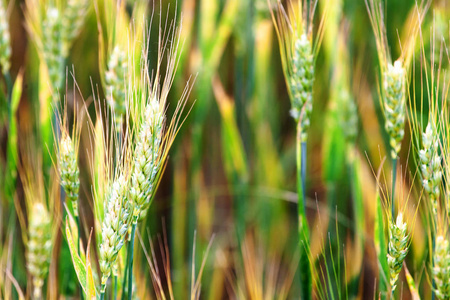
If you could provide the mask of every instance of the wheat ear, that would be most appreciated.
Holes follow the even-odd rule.
[[[72,203],[73,211],[74,215],[78,217],[78,202],[79,184],[80,186],[79,177],[79,172],[77,160],[74,145],[69,135],[66,135],[61,138],[59,148],[59,152],[58,163],[60,176],[61,180],[61,184],[65,191],[67,200]]]
[[[292,58],[292,72],[288,81],[290,86],[291,96],[291,102],[292,106],[291,110],[291,114],[297,122],[301,122],[302,134],[302,141],[306,141],[307,137],[307,130],[310,125],[310,115],[312,110],[314,71],[314,58],[312,50],[312,46],[310,41],[304,33],[294,42],[294,50]]]
[[[144,119],[139,130],[138,139],[134,155],[134,167],[131,181],[130,198],[133,202],[134,209],[133,214],[133,223],[137,223],[143,208],[147,206],[152,191],[154,187],[156,176],[159,170],[159,165],[164,119],[164,115],[160,110],[159,103],[155,98],[147,104],[145,111]]]
[[[102,226],[102,239],[99,252],[100,258],[100,267],[102,275],[101,282],[102,285],[101,292],[104,293],[106,288],[107,281],[115,265],[118,253],[124,243],[125,235],[128,229],[128,223],[125,221],[128,219],[131,212],[131,206],[129,201],[127,201],[126,196],[128,188],[128,184],[126,178],[121,174],[113,183],[106,200],[106,204],[105,215]]]
[[[424,133],[422,133],[422,140],[423,148],[419,152],[420,166],[422,174],[422,184],[430,199],[432,206],[433,214],[437,216],[438,203],[440,194],[440,185],[442,180],[441,163],[441,158],[438,152],[439,143],[435,127],[429,122]]]
[[[89,5],[89,1],[83,0],[68,0],[65,7],[64,12],[64,17],[62,20],[62,31],[64,47],[64,56],[67,56],[72,42],[77,36],[80,32],[82,27],[85,20],[85,16],[87,12]]]
[[[49,267],[51,256],[52,241],[51,222],[50,215],[42,203],[36,202],[32,205],[29,215],[29,220],[27,248],[26,255],[28,272],[31,274],[33,285],[33,298],[38,299],[42,299],[42,289]]]
[[[408,241],[409,237],[407,233],[407,224],[403,220],[403,216],[401,212],[399,212],[395,223],[390,219],[389,229],[388,262],[390,273],[390,283],[392,291],[395,291],[396,286],[399,274],[401,270],[403,262],[408,252],[409,246]]]
[[[125,105],[126,89],[125,89],[127,69],[128,69],[127,62],[127,55],[125,51],[121,50],[119,46],[115,46],[110,56],[108,63],[108,69],[105,75],[107,98],[108,103],[112,110],[114,114],[115,127],[117,131],[120,131],[122,127],[123,117],[126,111]]]
[[[49,7],[47,10],[45,19],[43,23],[43,55],[46,63],[51,84],[54,92],[61,87],[63,80],[64,66],[63,41],[62,34],[61,12],[55,7]]]
[[[434,252],[433,255],[433,265],[432,272],[433,278],[435,285],[435,290],[436,296],[440,299],[450,299],[450,253],[449,242],[444,236],[440,235],[436,239]]]
[[[406,85],[406,71],[400,60],[396,60],[393,65],[389,63],[386,71],[384,75],[384,102],[385,126],[387,132],[390,138],[391,154],[392,158],[396,159],[400,150],[404,134],[406,97],[405,93]]]
[[[3,1],[0,1],[0,66],[4,74],[8,73],[10,68],[11,46],[9,27],[6,11],[4,7]]]

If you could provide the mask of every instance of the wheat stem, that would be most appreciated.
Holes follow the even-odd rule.
[[[128,300],[131,300],[132,298],[132,285],[133,279],[132,281],[133,271],[134,245],[135,233],[137,222],[133,222],[132,227],[131,237],[130,244],[130,249],[131,249],[129,262],[129,266],[128,285]]]
[[[122,287],[121,300],[124,300],[125,298],[126,292],[125,294],[125,289],[127,282],[128,274],[128,270],[130,258],[130,252],[133,251],[129,249],[131,249],[131,244],[129,241],[127,249],[127,254],[125,267],[123,280]]]
[[[309,239],[309,230],[306,215],[305,202],[305,181],[304,179],[306,175],[306,141],[303,141],[302,136],[302,129],[301,122],[298,122],[297,129],[297,179],[298,201],[298,219],[300,261],[299,267],[300,271],[300,279],[301,299],[310,299],[311,294],[310,291],[311,288],[309,260],[307,254]]]
[[[112,299],[116,300],[117,298],[117,285],[118,281],[117,279],[117,275],[115,275],[113,276],[114,280],[114,298]]]
[[[392,181],[391,201],[391,208],[392,218],[396,217],[395,216],[395,192],[397,172],[396,173],[397,165],[397,158],[393,158],[392,163],[393,168]]]

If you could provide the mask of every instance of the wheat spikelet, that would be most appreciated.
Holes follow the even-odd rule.
[[[388,262],[390,273],[390,284],[393,292],[395,290],[398,277],[402,267],[403,262],[408,252],[409,245],[408,243],[407,224],[403,221],[403,217],[401,211],[398,215],[395,224],[391,219],[389,226],[389,234],[388,257]]]
[[[147,104],[145,111],[144,118],[139,131],[138,139],[134,154],[134,165],[131,182],[130,197],[134,204],[133,219],[134,224],[138,221],[141,212],[149,200],[149,197],[154,187],[156,176],[159,170],[160,155],[164,117],[157,100],[154,99]]]
[[[46,13],[46,16],[43,23],[43,54],[48,70],[50,81],[53,88],[55,90],[61,87],[63,81],[64,65],[64,55],[62,31],[61,17],[61,13],[57,7],[49,7]]]
[[[79,171],[77,162],[77,158],[75,152],[75,148],[73,143],[69,135],[66,134],[61,138],[58,150],[59,150],[58,164],[61,181],[61,185],[62,185],[65,191],[67,200],[71,202],[75,216],[78,216],[78,195],[80,182],[79,181]]]
[[[102,241],[101,241],[99,254],[100,258],[100,267],[102,275],[101,282],[103,288],[102,292],[104,292],[108,278],[113,270],[116,262],[118,253],[124,243],[124,237],[127,232],[129,215],[131,212],[131,203],[126,198],[128,186],[126,178],[122,175],[113,182],[109,193],[106,200],[105,214],[102,226]]]
[[[444,236],[440,235],[436,239],[434,252],[433,255],[433,264],[432,273],[435,284],[435,290],[436,296],[440,299],[450,299],[450,253],[449,242]]]
[[[390,138],[391,154],[392,158],[396,158],[400,150],[402,140],[404,135],[405,115],[405,110],[406,96],[405,92],[406,84],[406,71],[399,59],[392,64],[388,64],[387,69],[384,75],[384,104],[385,124],[385,128]]]
[[[422,174],[422,183],[425,190],[430,198],[434,215],[437,215],[437,210],[440,193],[440,185],[442,180],[441,163],[441,158],[438,152],[439,143],[435,127],[429,122],[424,133],[422,133],[422,140],[423,148],[419,152],[420,166]]]
[[[3,5],[3,1],[0,1],[0,66],[5,74],[9,72],[10,66],[11,48],[11,44],[9,28],[8,20],[7,15],[5,9]]]
[[[122,127],[122,118],[126,111],[125,104],[126,91],[125,90],[126,79],[127,69],[127,56],[125,51],[121,50],[119,46],[115,46],[110,56],[108,64],[108,69],[106,72],[105,77],[107,97],[107,101],[114,113],[114,120],[116,124],[116,130],[120,131]]]
[[[51,220],[48,212],[42,203],[36,202],[32,206],[29,215],[28,239],[26,256],[27,260],[27,268],[32,278],[33,286],[33,297],[36,299],[42,299],[42,287],[47,274],[50,262],[52,245]]]

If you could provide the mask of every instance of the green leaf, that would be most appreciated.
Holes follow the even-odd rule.
[[[90,246],[90,242],[92,237],[91,233],[89,240],[87,248],[88,249],[86,255],[86,270],[87,268],[86,277],[86,281],[87,285],[86,292],[86,299],[96,299],[96,290],[95,283],[92,271],[92,269],[90,261],[90,250],[89,252]]]
[[[375,219],[375,228],[374,239],[375,247],[377,252],[379,265],[379,287],[381,299],[387,299],[389,283],[389,269],[387,259],[387,245],[385,235],[385,229],[383,217],[383,209],[379,193],[377,193],[376,202],[377,207],[377,211]]]
[[[6,195],[9,199],[13,199],[13,195],[15,188],[17,173],[18,151],[17,123],[16,113],[21,99],[22,91],[23,73],[19,73],[17,77],[12,90],[10,107],[9,112],[9,125],[7,147],[6,153],[7,157],[5,177],[6,189]]]
[[[406,263],[404,263],[404,266],[405,274],[409,289],[413,300],[420,300],[420,296],[418,290],[417,290],[415,282],[408,269]]]
[[[356,146],[352,144],[352,145],[348,147],[347,153],[349,168],[351,189],[353,204],[353,214],[355,225],[354,227],[355,233],[354,237],[355,241],[355,246],[350,266],[349,274],[350,278],[348,282],[349,299],[357,298],[358,294],[364,253],[364,246],[365,240],[364,236],[365,232],[365,217],[363,191],[361,177],[361,158],[357,153]]]
[[[67,218],[66,220],[66,237],[68,242],[71,255],[73,264],[78,278],[78,280],[85,293],[87,293],[87,280],[86,267],[85,265],[77,253],[77,250],[73,240],[70,228],[68,222]]]

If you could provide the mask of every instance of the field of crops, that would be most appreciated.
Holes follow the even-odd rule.
[[[445,0],[0,0],[0,299],[399,299],[450,299],[450,73],[450,2]]]

